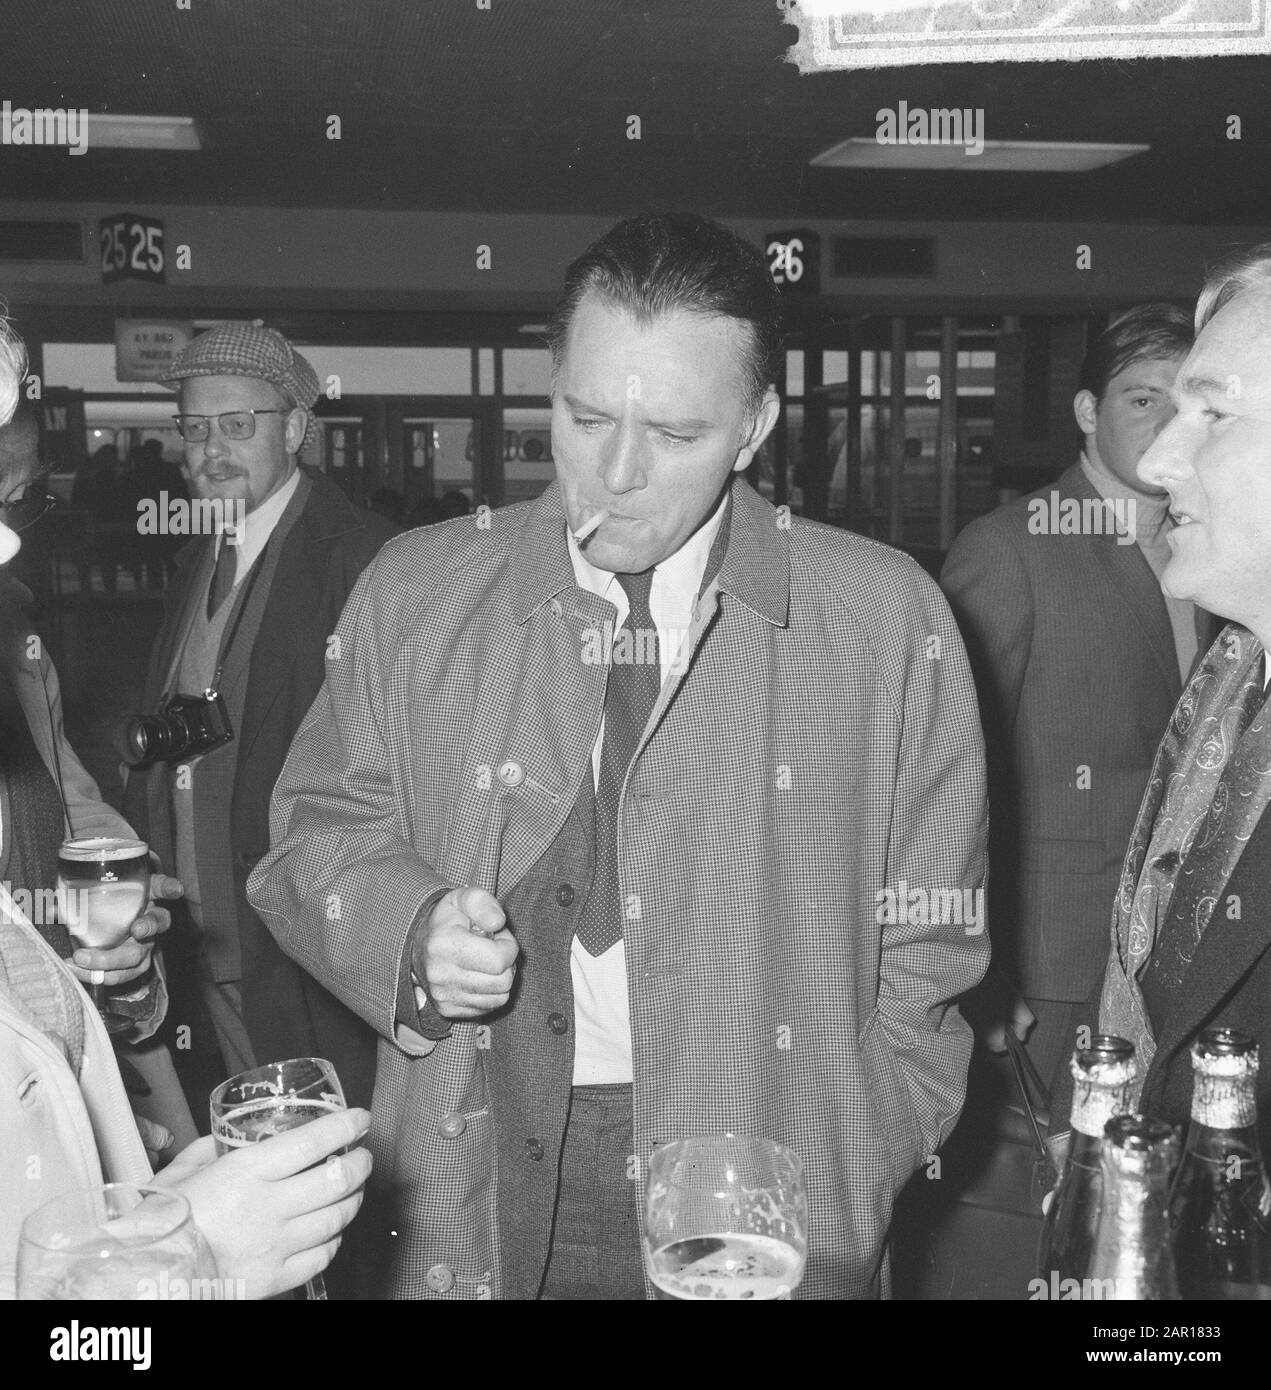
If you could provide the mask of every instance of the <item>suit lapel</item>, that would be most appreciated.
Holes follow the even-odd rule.
[[[1177,991],[1159,1032],[1154,1068],[1168,1066],[1171,1057],[1232,990],[1271,941],[1271,921],[1266,910],[1266,884],[1271,873],[1271,814],[1263,813],[1228,882],[1217,890],[1217,905],[1196,950],[1181,989]],[[1238,910],[1238,918],[1228,915]]]
[[[1176,695],[1181,692],[1181,682],[1171,624],[1159,583],[1137,543],[1122,544],[1116,536],[1101,535],[1089,538],[1096,559],[1120,602],[1130,611],[1143,631],[1154,658],[1169,689]],[[1073,466],[1060,482],[1067,485],[1060,489],[1079,499],[1103,500],[1078,466]]]
[[[161,696],[171,694],[176,665],[194,616],[193,603],[196,595],[202,595],[210,582],[214,561],[214,536],[198,538],[183,552],[170,585],[161,625],[155,641],[155,664],[152,674],[152,700],[156,703]]]
[[[240,762],[249,755],[267,714],[291,670],[297,631],[309,632],[303,625],[298,629],[297,616],[321,602],[323,587],[324,550],[313,544],[316,530],[316,500],[311,482],[306,476],[292,504],[297,509],[291,518],[285,511],[270,542],[279,546],[271,574],[262,570],[260,581],[264,588],[263,604],[253,640],[236,643],[235,667],[247,667],[239,756]],[[268,552],[259,561],[266,567],[272,565]]]

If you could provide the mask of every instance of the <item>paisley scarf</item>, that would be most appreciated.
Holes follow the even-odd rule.
[[[1121,1035],[1135,1044],[1140,1087],[1157,1047],[1140,983],[1149,969],[1165,989],[1178,986],[1217,905],[1218,897],[1271,798],[1271,715],[1264,698],[1262,644],[1246,628],[1230,623],[1216,640],[1183,691],[1160,744],[1123,865],[1112,918],[1111,949],[1101,994],[1100,1031]]]

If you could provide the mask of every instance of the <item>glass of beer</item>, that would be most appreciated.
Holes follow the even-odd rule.
[[[145,909],[149,899],[151,869],[147,844],[135,839],[99,837],[66,840],[59,849],[56,897],[59,917],[78,946],[90,949],[110,949],[127,941],[132,925]],[[109,1033],[116,1034],[129,1029],[130,1020],[111,1014],[105,986],[92,985],[92,997]]]
[[[211,1128],[218,1154],[259,1142],[301,1126],[330,1112],[347,1109],[342,1088],[332,1063],[320,1058],[300,1058],[267,1064],[239,1074],[218,1085],[210,1094]],[[309,1300],[325,1300],[328,1296],[321,1274],[306,1283],[306,1290]]]
[[[660,1147],[652,1156],[647,1187],[644,1255],[649,1278],[661,1293],[678,1300],[729,1299],[788,1299],[802,1277],[807,1255],[807,1203],[801,1158],[790,1150],[766,1139],[730,1134],[689,1138]]]
[[[193,1221],[188,1200],[175,1191],[128,1184],[108,1184],[71,1192],[52,1200],[28,1215],[22,1226],[17,1259],[17,1297],[24,1300],[185,1300],[198,1295],[217,1274],[214,1260]]]

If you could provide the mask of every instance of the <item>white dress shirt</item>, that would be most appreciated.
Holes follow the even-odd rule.
[[[300,470],[296,466],[287,481],[256,508],[245,516],[242,529],[243,535],[238,538],[234,588],[241,583],[259,557],[299,484]],[[228,542],[227,534],[223,533],[218,539],[217,554],[219,559],[220,546]]]
[[[633,1080],[628,987],[624,943],[621,939],[599,957],[590,956],[575,936],[571,949],[575,1023],[574,1085],[619,1084]],[[694,605],[727,500],[726,495],[711,517],[677,551],[655,567],[650,595],[650,612],[659,633],[661,679],[664,683],[688,636]],[[591,565],[567,529],[567,544],[578,586],[606,599],[618,609],[615,630],[626,622],[629,610],[627,595],[613,573]],[[603,722],[593,752],[593,778],[597,785],[604,731]]]

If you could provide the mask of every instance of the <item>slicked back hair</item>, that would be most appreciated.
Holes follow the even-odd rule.
[[[718,222],[695,214],[641,215],[619,222],[570,264],[566,273],[562,295],[550,319],[547,336],[555,376],[563,359],[569,328],[578,306],[589,293],[597,293],[644,325],[666,314],[678,311],[735,318],[748,328],[748,348],[742,366],[747,412],[756,414],[768,387],[774,382],[781,345],[780,298],[760,250]]]
[[[1195,330],[1197,335],[1215,315],[1238,295],[1249,290],[1271,291],[1271,242],[1266,242],[1240,252],[1221,263],[1208,274],[1195,308]]]
[[[1136,306],[1115,319],[1092,343],[1083,361],[1079,376],[1079,389],[1090,391],[1097,401],[1101,400],[1110,381],[1133,362],[1167,359],[1183,356],[1190,350],[1193,340],[1192,322],[1186,311],[1174,305],[1161,302]]]

